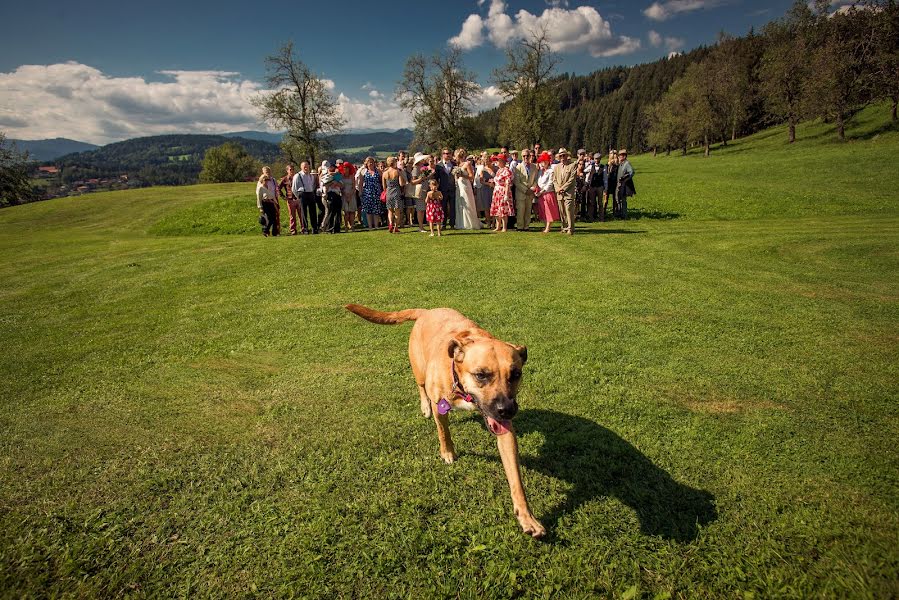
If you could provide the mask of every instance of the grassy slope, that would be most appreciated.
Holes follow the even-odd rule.
[[[580,237],[454,233],[441,240],[382,232],[265,240],[255,232],[251,189],[244,184],[116,192],[41,203],[0,211],[0,335],[5,353],[0,374],[0,587],[6,594],[146,595],[463,596],[618,595],[695,597],[847,595],[878,598],[897,594],[899,503],[897,499],[897,349],[898,133],[873,134],[885,111],[863,113],[851,144],[832,143],[824,126],[806,126],[792,149],[779,128],[732,145],[709,159],[636,156],[636,220],[589,226]],[[404,349],[409,328],[367,325],[339,309],[348,300],[385,308],[455,306],[503,338],[530,346],[518,420],[526,486],[534,511],[552,530],[550,541],[534,542],[518,532],[493,441],[476,417],[452,416],[459,461],[448,468],[439,461],[433,425],[421,419]]]

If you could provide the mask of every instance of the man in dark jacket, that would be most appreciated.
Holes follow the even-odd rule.
[[[627,219],[627,198],[636,194],[635,186],[633,182],[634,170],[628,160],[627,149],[621,149],[618,153],[619,161],[617,183],[617,193],[619,214],[617,216],[622,219]]]
[[[452,160],[451,152],[449,148],[443,148],[442,153],[442,159],[437,163],[435,171],[438,178],[438,188],[443,196],[444,224],[449,226],[455,228],[455,202],[456,188],[455,179],[452,173],[453,168],[456,166]]]

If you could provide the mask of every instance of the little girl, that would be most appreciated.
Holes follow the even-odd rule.
[[[444,218],[444,214],[442,206],[442,202],[443,198],[442,194],[438,189],[438,182],[436,178],[429,179],[429,187],[430,191],[427,193],[426,200],[427,206],[426,211],[427,219],[429,223],[430,237],[434,237],[434,227],[435,221],[437,228],[437,236],[441,237],[441,228]]]

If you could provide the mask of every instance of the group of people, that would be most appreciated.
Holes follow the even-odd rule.
[[[562,234],[574,235],[576,221],[605,221],[610,198],[613,218],[627,219],[627,199],[635,194],[634,173],[626,149],[610,151],[607,162],[603,164],[601,152],[590,155],[582,148],[574,157],[564,148],[544,152],[538,143],[532,148],[509,152],[505,147],[495,154],[483,152],[476,156],[461,149],[443,149],[439,157],[418,152],[411,157],[403,151],[380,162],[369,156],[359,168],[347,161],[323,162],[316,173],[308,162],[302,162],[299,173],[289,164],[281,180],[274,179],[268,166],[263,168],[255,189],[263,236],[279,235],[281,227],[281,199],[287,203],[290,235],[336,233],[364,228],[380,229],[385,215],[389,233],[398,233],[407,224],[438,238],[445,228],[476,230],[486,228],[505,233],[510,227],[527,232],[533,217],[544,223],[543,233],[550,233],[553,222],[560,221]]]

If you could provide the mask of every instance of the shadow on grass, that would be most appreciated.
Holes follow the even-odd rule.
[[[573,486],[562,503],[546,511],[536,511],[537,518],[553,533],[560,518],[595,498],[614,497],[636,511],[642,533],[682,542],[695,540],[700,527],[717,519],[713,494],[677,482],[665,471],[657,466],[636,448],[613,432],[587,419],[549,410],[523,410],[515,419],[515,428],[521,434],[539,432],[545,440],[536,456],[522,455],[521,462],[524,467],[567,482]]]

